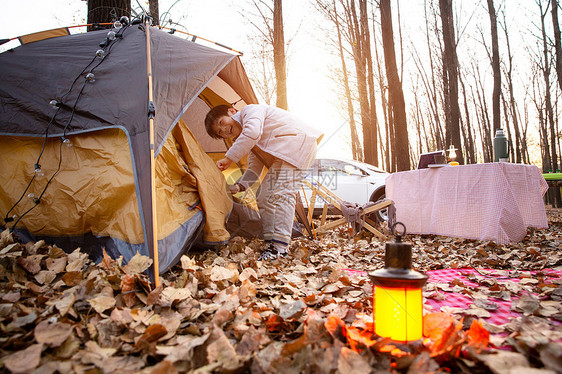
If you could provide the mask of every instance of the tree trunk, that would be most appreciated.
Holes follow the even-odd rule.
[[[459,81],[461,85],[463,96],[464,107],[466,120],[465,121],[466,133],[464,137],[465,150],[466,158],[466,163],[471,164],[476,163],[476,152],[474,144],[474,135],[470,120],[470,113],[468,105],[468,100],[463,80],[461,76],[459,76]]]
[[[405,105],[401,82],[399,78],[396,62],[393,36],[391,7],[390,0],[380,0],[381,22],[381,29],[386,72],[388,81],[389,91],[389,102],[392,109],[394,124],[395,135],[393,139],[396,145],[396,151],[397,171],[410,170],[409,150],[409,146]]]
[[[338,17],[336,5],[336,1],[334,0],[333,3],[334,19],[337,33],[339,53],[341,62],[344,85],[350,127],[352,151],[352,156],[354,160],[363,160],[363,154],[361,144],[358,137],[354,116],[354,112],[349,84],[348,74],[342,42],[340,26],[338,21]]]
[[[559,86],[562,90],[562,54],[561,39],[561,35],[558,18],[558,0],[551,0],[551,9],[554,37],[556,57],[556,69]]]
[[[378,143],[377,134],[378,120],[375,101],[374,76],[372,59],[369,27],[368,23],[367,2],[366,0],[359,0],[360,12],[360,19],[363,49],[366,61],[367,70],[367,81],[369,96],[370,111],[369,112],[369,123],[362,126],[367,126],[367,137],[368,143],[364,143],[365,145],[364,150],[365,162],[374,165],[379,166],[378,153]]]
[[[130,17],[131,11],[131,0],[88,0],[88,13],[87,20],[88,24],[112,23],[118,20],[123,16]],[[89,26],[87,31],[93,31],[102,28],[109,28],[112,26]]]
[[[491,26],[492,48],[492,61],[491,61],[493,73],[493,79],[494,83],[493,88],[493,101],[492,105],[493,113],[493,134],[495,134],[496,130],[501,127],[500,120],[500,110],[501,76],[499,55],[497,27],[497,18],[493,3],[493,0],[487,0],[488,10]]]
[[[149,13],[152,18],[152,24],[155,25],[159,25],[159,5],[158,0],[149,0]]]
[[[381,61],[378,51],[377,39],[374,37],[374,43],[375,57],[377,65],[378,79],[382,110],[383,114],[384,126],[386,134],[384,146],[380,132],[381,125],[378,129],[381,148],[381,155],[384,155],[385,160],[384,167],[387,172],[393,171],[391,163],[393,153],[394,155],[393,142],[391,145],[390,139],[392,138],[390,130],[393,127],[390,123],[390,118],[388,115],[388,105],[386,95],[387,86],[385,83],[384,75],[382,70]]]
[[[543,47],[543,51],[544,65],[542,70],[545,84],[545,98],[546,112],[548,123],[548,127],[550,131],[550,153],[551,167],[553,171],[558,170],[558,165],[556,143],[556,138],[554,117],[551,100],[550,86],[551,88],[550,79],[550,65],[549,50],[545,27],[546,10],[543,14],[542,5],[539,3],[541,14],[541,27]],[[548,152],[547,148],[546,152]]]
[[[443,69],[446,111],[446,143],[453,145],[458,149],[462,149],[460,134],[459,121],[460,111],[458,101],[458,64],[456,50],[455,36],[452,7],[452,0],[439,0],[440,14],[442,23],[444,51],[443,60]],[[461,152],[459,152],[458,162],[462,164],[464,160]]]
[[[282,9],[282,0],[274,0],[273,19],[273,52],[275,73],[277,84],[276,86],[277,90],[277,97],[276,106],[283,109],[288,109],[287,94],[287,80],[286,65],[285,50],[284,31]]]
[[[503,28],[506,39],[507,53],[507,60],[506,73],[509,95],[509,99],[510,115],[512,119],[515,135],[515,147],[513,147],[515,152],[515,162],[518,163],[524,162],[522,154],[522,144],[526,143],[526,139],[521,137],[517,112],[517,105],[515,99],[512,74],[513,68],[513,58],[511,51],[508,32],[504,14],[504,23]],[[507,112],[505,114],[507,117]]]
[[[350,42],[352,47],[353,59],[355,64],[356,76],[362,128],[364,161],[370,163],[374,161],[371,159],[367,159],[367,155],[372,155],[372,148],[373,146],[371,137],[370,114],[370,106],[368,94],[367,79],[367,70],[363,40],[362,31],[360,27],[360,22],[357,16],[356,8],[354,0],[350,0],[347,4],[345,12],[350,32]]]

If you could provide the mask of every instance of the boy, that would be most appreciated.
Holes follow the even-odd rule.
[[[320,131],[308,126],[295,116],[282,109],[265,105],[247,105],[239,112],[227,105],[220,105],[211,109],[205,119],[206,132],[213,138],[236,139],[223,158],[215,163],[221,171],[226,170],[232,162],[237,162],[248,153],[248,168],[239,181],[229,187],[233,194],[247,189],[256,181],[265,166],[268,171],[260,187],[257,198],[257,203],[262,221],[263,233],[267,246],[260,256],[258,260],[270,260],[287,256],[295,212],[296,196],[301,186],[302,181],[316,156],[317,144],[323,135]]]

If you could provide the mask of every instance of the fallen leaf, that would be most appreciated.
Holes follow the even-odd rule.
[[[91,306],[95,309],[97,313],[102,313],[108,309],[109,309],[114,307],[116,302],[114,297],[110,296],[100,295],[96,297],[88,300]]]
[[[29,373],[33,371],[39,364],[43,347],[43,344],[33,344],[25,349],[11,354],[7,356],[2,359],[3,363],[11,372],[16,373]]]
[[[487,347],[489,342],[490,334],[483,326],[482,323],[477,320],[473,320],[471,326],[467,332],[468,344],[475,347],[478,353],[479,352]]]
[[[31,274],[38,274],[41,269],[41,265],[40,267],[41,260],[46,256],[42,255],[32,255],[30,256],[24,257],[20,257],[18,260],[18,264],[24,268],[25,270]]]
[[[429,339],[429,346],[431,355],[434,356],[450,350],[458,341],[460,337],[458,332],[463,328],[461,324],[456,322],[452,315],[445,313],[432,313],[424,316],[423,321],[423,336]]]
[[[67,263],[67,259],[65,255],[64,257],[55,257],[57,258],[50,257],[46,259],[46,265],[47,269],[55,273],[56,274],[58,274],[64,271]]]
[[[129,261],[124,267],[125,274],[133,275],[142,273],[149,268],[152,264],[153,260],[146,256],[142,256],[138,251]]]
[[[81,252],[79,248],[68,255],[68,262],[65,270],[68,272],[81,272],[88,259],[88,254]]]
[[[44,320],[35,327],[34,332],[35,338],[38,343],[42,343],[47,345],[51,347],[57,347],[63,344],[66,339],[71,335],[73,329],[72,325],[66,323],[58,322],[52,322],[49,320]]]
[[[285,320],[295,317],[295,315],[300,314],[305,310],[307,306],[301,299],[297,299],[297,300],[291,303],[287,303],[281,304],[281,306],[279,316]]]
[[[123,277],[120,285],[121,289],[121,294],[126,305],[130,308],[134,306],[138,301],[138,299],[135,294],[136,290],[136,280],[134,276],[127,274],[126,273]]]
[[[211,271],[211,275],[210,279],[214,282],[226,280],[230,280],[230,279],[235,277],[236,275],[234,271],[220,266],[214,266]]]
[[[55,306],[61,315],[61,316],[65,316],[73,305],[76,299],[76,296],[75,292],[71,292],[56,300],[55,304]]]
[[[495,353],[484,353],[477,356],[478,359],[485,363],[494,374],[509,374],[518,372],[520,373],[524,372],[525,368],[529,368],[529,362],[522,354],[514,352],[504,351],[498,351]],[[511,371],[515,368],[519,368],[519,371]]]
[[[167,287],[163,289],[161,293],[161,297],[169,301],[170,302],[177,300],[181,301],[191,297],[191,293],[189,289],[185,288],[184,288]]]
[[[167,334],[167,330],[163,325],[159,324],[150,325],[140,337],[135,344],[135,348],[141,348],[147,344],[154,342],[161,338]]]
[[[56,277],[56,273],[52,271],[46,270],[41,270],[40,272],[35,275],[35,280],[36,279],[38,283],[43,284],[41,285],[50,284]]]
[[[147,368],[147,373],[150,374],[175,374],[178,372],[177,371],[174,366],[173,363],[167,360],[163,360],[154,366],[149,368]]]
[[[532,295],[528,294],[524,294],[517,300],[512,304],[511,309],[517,312],[523,313],[527,315],[533,314],[540,306],[539,299]]]
[[[228,371],[239,368],[241,364],[233,347],[220,328],[216,328],[212,331],[211,339],[215,339],[207,346],[207,359],[210,364],[217,363],[223,370]]]
[[[368,362],[361,356],[356,352],[346,347],[343,347],[340,352],[340,356],[338,362],[338,372],[344,374],[367,373],[371,372],[371,368]]]
[[[72,271],[65,273],[62,278],[63,282],[68,286],[71,287],[79,285],[82,281],[83,280],[83,276],[82,272],[76,271]]]

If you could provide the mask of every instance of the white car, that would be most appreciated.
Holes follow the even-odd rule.
[[[344,201],[353,202],[362,205],[372,201],[374,202],[385,198],[385,179],[390,174],[379,168],[372,165],[356,161],[351,161],[336,159],[318,158],[314,162],[309,173],[306,178],[310,182],[316,181],[330,190]],[[319,196],[317,196],[314,209],[314,214],[319,214],[323,208],[324,200]],[[382,221],[386,221],[388,219],[386,210],[377,211],[377,218]],[[311,190],[305,187],[305,193],[308,201],[310,204]],[[305,209],[307,208],[307,203],[303,201]]]

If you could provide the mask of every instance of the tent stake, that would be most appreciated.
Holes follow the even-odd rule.
[[[152,223],[153,249],[153,260],[155,288],[159,286],[159,270],[158,251],[157,228],[156,196],[155,179],[155,162],[154,157],[155,153],[154,128],[154,113],[152,110],[149,114],[149,127],[150,149],[151,188]],[[145,24],[146,28],[146,42],[147,64],[148,88],[148,92],[149,108],[154,108],[153,99],[153,90],[151,58],[150,41],[150,22],[148,18]]]

